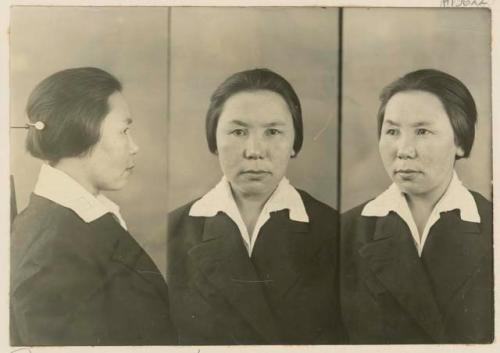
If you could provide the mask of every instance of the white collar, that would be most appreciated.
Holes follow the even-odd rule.
[[[439,213],[458,209],[462,220],[476,223],[480,223],[480,218],[476,203],[471,193],[464,187],[454,170],[449,186],[441,198],[435,206],[433,212]],[[406,198],[394,182],[389,188],[373,200],[367,203],[363,209],[361,215],[364,216],[374,216],[381,217],[386,216],[391,210],[400,214],[404,205],[408,208]]]
[[[79,183],[67,174],[62,171],[47,164],[43,164],[40,170],[37,183],[34,190],[35,195],[43,197],[72,210],[83,220],[87,223],[94,221],[107,213],[111,213],[115,216],[122,227],[127,230],[126,224],[121,215],[118,206],[102,194],[95,196],[90,193]]]
[[[189,213],[190,216],[201,217],[213,217],[219,212],[229,213],[236,204],[232,193],[230,184],[224,176],[218,184],[200,199],[191,206]],[[283,178],[269,199],[264,206],[263,210],[265,209],[269,212],[280,211],[278,210],[289,209],[289,216],[291,220],[302,222],[310,222],[301,197],[297,190],[290,184],[287,178]]]
[[[262,209],[251,237],[249,235],[233,196],[230,184],[224,176],[218,184],[200,199],[193,204],[190,209],[189,215],[195,217],[213,217],[219,212],[224,212],[237,224],[250,256],[260,229],[270,217],[270,213],[285,209],[289,209],[289,218],[295,221],[308,223],[309,219],[304,204],[300,195],[296,189],[292,186],[286,178],[282,179],[275,190]]]
[[[447,189],[432,211],[420,236],[415,222],[403,192],[394,184],[376,198],[366,204],[361,213],[362,216],[371,216],[382,217],[387,216],[390,211],[396,212],[408,226],[415,243],[419,256],[421,256],[423,249],[431,228],[440,218],[441,213],[453,210],[458,209],[462,220],[476,223],[480,223],[480,218],[476,203],[471,193],[462,184],[455,172],[453,172],[453,176]]]

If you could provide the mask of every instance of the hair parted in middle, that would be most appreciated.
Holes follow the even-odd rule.
[[[385,87],[380,95],[380,105],[377,116],[378,124],[378,133],[379,139],[385,114],[385,109],[390,99],[398,93],[412,90],[428,92],[436,96],[441,102],[447,114],[454,133],[455,140],[455,144],[463,149],[464,153],[463,157],[457,156],[457,159],[466,158],[470,155],[475,136],[475,126],[477,119],[477,112],[474,100],[470,92],[462,82],[453,76],[444,72],[434,69],[422,69],[408,73],[402,77],[397,79]]]
[[[302,146],[303,140],[303,127],[301,105],[298,97],[291,84],[284,78],[280,75],[266,68],[257,68],[250,70],[242,71],[232,75],[219,85],[212,95],[206,117],[206,135],[209,149],[213,154],[217,153],[217,149],[216,132],[219,118],[224,108],[225,102],[232,96],[241,92],[264,90],[270,91],[278,94],[283,98],[287,105],[292,116],[295,135],[294,144],[293,143],[294,157],[298,154]]]

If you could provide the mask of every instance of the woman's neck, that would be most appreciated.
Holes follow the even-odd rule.
[[[451,174],[447,183],[444,183],[427,193],[423,194],[417,194],[411,195],[409,194],[405,194],[406,199],[419,233],[420,238],[421,237],[428,220],[434,208],[439,201],[442,197],[448,188],[452,178]]]
[[[260,214],[265,204],[268,200],[272,194],[272,192],[268,194],[246,194],[240,193],[232,189],[232,193],[241,216],[246,227],[249,235],[251,237],[257,221]]]
[[[64,158],[57,163],[51,166],[63,172],[69,176],[77,182],[84,188],[93,195],[96,196],[99,194],[99,190],[91,183],[87,174],[86,169],[83,163],[80,159],[74,158]]]

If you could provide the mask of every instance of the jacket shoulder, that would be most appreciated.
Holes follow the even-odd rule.
[[[481,226],[480,227],[482,234],[487,234],[487,241],[488,247],[492,246],[492,241],[491,237],[493,236],[493,203],[477,192],[469,190],[473,196],[479,213]]]
[[[341,214],[340,220],[341,228],[341,243],[343,248],[350,247],[349,243],[352,245],[360,241],[364,242],[370,239],[375,229],[376,222],[378,218],[376,217],[370,217],[362,216],[361,214],[366,204],[372,200],[368,200]]]
[[[11,265],[13,281],[20,283],[44,268],[68,267],[70,265],[95,268],[107,262],[116,244],[116,233],[104,226],[98,221],[87,223],[71,210],[44,198],[33,195],[28,206],[14,221],[11,237]]]
[[[316,216],[325,216],[338,218],[338,214],[337,210],[327,204],[322,202],[315,198],[305,191],[300,189],[296,189],[301,197],[307,212],[309,216],[313,217]]]
[[[12,232],[27,231],[44,229],[48,227],[52,228],[66,225],[74,223],[82,223],[78,216],[73,211],[45,198],[32,194],[30,202],[26,208],[19,214],[15,217],[12,227]]]
[[[37,254],[44,254],[45,257],[63,247],[54,245],[58,244],[65,244],[74,243],[75,238],[78,238],[78,234],[85,230],[85,222],[78,217],[73,211],[44,198],[34,195],[33,194],[29,204],[15,219],[12,226],[11,246],[12,258],[14,263],[21,258],[29,254],[36,257]]]
[[[361,214],[364,208],[371,200],[368,200],[346,211],[341,214],[341,220],[343,227],[344,228],[351,224],[361,217]]]
[[[479,193],[472,190],[468,190],[472,195],[473,196],[475,201],[478,208],[478,210],[481,216],[486,215],[492,216],[493,204],[492,202],[487,199]]]
[[[189,212],[191,208],[191,206],[199,199],[195,199],[173,210],[168,213],[168,225],[169,233],[171,229],[172,230],[176,229],[189,219],[194,218],[189,216]]]

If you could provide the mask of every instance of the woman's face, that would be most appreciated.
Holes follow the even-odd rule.
[[[232,96],[225,102],[223,110],[219,118],[216,134],[217,152],[221,168],[237,196],[250,197],[268,197],[275,189],[285,174],[289,160],[292,154],[295,135],[292,117],[287,105],[283,98],[278,94],[268,90],[240,92]]]
[[[438,97],[428,92],[415,90],[397,93],[387,102],[379,143],[379,150],[386,171],[393,181],[399,186],[400,190],[410,196],[428,196],[435,199],[439,198],[446,189],[452,176],[456,156],[463,156],[463,150],[455,144],[454,132],[445,109]]]
[[[138,148],[131,136],[130,127],[132,123],[128,106],[122,94],[116,91],[108,98],[109,112],[102,122],[100,139],[85,158],[88,181],[94,191],[109,190],[117,190],[122,188],[126,184],[135,164],[135,155],[138,151]]]

